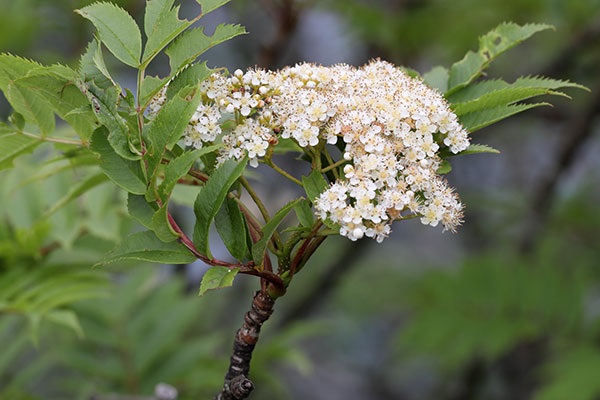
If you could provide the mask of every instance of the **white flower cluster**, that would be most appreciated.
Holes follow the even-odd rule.
[[[416,215],[420,216],[422,223],[434,226],[440,223],[447,229],[453,230],[462,220],[462,204],[443,178],[436,173],[442,161],[437,154],[441,146],[447,146],[451,152],[457,153],[469,147],[468,135],[441,95],[418,80],[410,77],[392,64],[376,60],[358,69],[345,65],[323,67],[310,64],[301,64],[275,72],[261,70],[237,71],[230,77],[215,73],[201,84],[203,102],[185,132],[185,144],[200,148],[205,143],[213,143],[222,132],[220,125],[227,118],[235,120],[235,127],[219,137],[223,144],[219,157],[220,162],[230,158],[241,159],[247,154],[253,166],[279,138],[291,138],[301,147],[316,147],[321,151],[326,144],[335,144],[340,138],[345,144],[343,175],[317,198],[315,206],[321,218],[341,226],[340,233],[354,241],[368,235],[380,242],[389,234],[392,221]],[[150,112],[156,112],[164,102],[164,94],[155,99]]]

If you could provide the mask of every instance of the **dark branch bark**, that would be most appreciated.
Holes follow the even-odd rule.
[[[230,364],[222,391],[215,398],[215,400],[242,400],[247,398],[251,393],[254,387],[252,382],[248,378],[252,353],[259,338],[261,326],[269,318],[273,311],[274,300],[264,291],[260,291],[255,293],[250,311],[246,313],[242,327],[236,332],[233,348],[233,353],[230,359]]]

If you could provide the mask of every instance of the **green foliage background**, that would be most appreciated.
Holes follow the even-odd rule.
[[[600,396],[600,308],[598,300],[600,245],[599,181],[597,152],[597,93],[600,88],[599,2],[523,0],[499,1],[323,1],[301,2],[300,20],[311,13],[333,13],[365,51],[356,58],[379,57],[426,72],[435,64],[449,65],[477,45],[475,38],[503,21],[550,23],[557,27],[499,59],[488,75],[511,80],[521,74],[547,72],[554,78],[567,79],[592,87],[592,93],[575,96],[549,111],[531,112],[478,134],[503,153],[459,161],[450,178],[467,204],[466,222],[457,236],[426,231],[416,222],[403,225],[388,244],[364,246],[333,278],[306,319],[290,311],[309,308],[304,296],[327,277],[328,267],[351,248],[342,239],[321,250],[304,276],[280,304],[259,345],[252,368],[258,390],[254,398],[368,398],[594,400]],[[88,398],[93,394],[126,393],[151,394],[155,384],[164,381],[179,387],[182,398],[209,398],[221,384],[232,337],[248,304],[253,283],[242,279],[229,291],[196,298],[197,285],[180,269],[129,264],[83,272],[135,226],[126,216],[126,199],[102,182],[80,200],[68,201],[43,224],[33,223],[81,179],[68,160],[49,164],[55,155],[42,149],[18,161],[21,168],[1,173],[0,276],[0,340],[5,350],[0,355],[0,399]],[[84,49],[91,31],[88,23],[71,11],[91,3],[82,1],[0,0],[0,49],[48,63],[75,57]],[[230,52],[253,40],[252,25],[277,25],[259,2],[233,1],[228,10],[235,21],[247,26],[251,34],[228,48]],[[559,156],[588,112],[592,115],[588,134],[576,144],[572,162],[564,166]],[[286,36],[272,67],[295,61],[297,36]],[[259,48],[223,63],[238,62],[241,68],[261,62]],[[559,171],[547,204],[537,203],[535,193]],[[44,296],[67,287],[70,295],[55,304],[47,304]],[[143,2],[118,1],[140,20]],[[41,258],[46,246],[56,243],[62,247],[49,258]],[[61,172],[42,184],[40,178],[58,168]],[[278,320],[295,321],[290,327],[280,329]],[[30,182],[20,187],[18,174],[25,174]],[[61,281],[52,280],[54,271],[61,270]],[[285,6],[286,1],[271,1],[271,7]],[[269,47],[269,39],[255,38]],[[74,310],[80,317],[78,322],[71,317]]]

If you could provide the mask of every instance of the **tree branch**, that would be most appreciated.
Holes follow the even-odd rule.
[[[215,400],[241,400],[245,399],[250,395],[254,388],[253,384],[248,377],[250,369],[250,364],[252,353],[259,338],[260,331],[263,323],[270,317],[273,311],[274,299],[269,296],[266,291],[259,291],[255,293],[250,310],[246,313],[242,327],[237,331],[234,342],[233,349],[233,353],[230,359],[230,365],[227,373],[225,377],[225,382],[221,391],[215,398]]]

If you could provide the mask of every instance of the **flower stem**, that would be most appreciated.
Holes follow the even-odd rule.
[[[348,160],[346,160],[342,158],[342,159],[336,162],[329,165],[321,170],[322,173],[329,172],[327,171],[334,170],[334,174],[337,174],[337,171],[334,169],[346,163],[348,163]],[[327,155],[329,156],[328,152]]]
[[[290,180],[300,186],[302,186],[302,182],[278,166],[270,159],[265,159],[263,162],[265,163],[277,172],[286,178]]]

